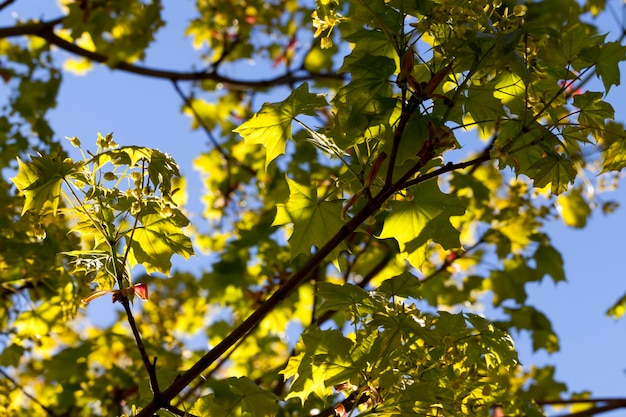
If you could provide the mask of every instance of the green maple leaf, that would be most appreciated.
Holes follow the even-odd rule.
[[[573,182],[576,176],[576,171],[573,165],[572,161],[561,155],[554,153],[549,153],[542,158],[536,161],[529,169],[527,174],[533,181],[534,186],[542,188],[551,183],[551,192],[556,195],[560,194],[568,189],[569,184]]]
[[[492,324],[482,317],[471,313],[465,314],[466,318],[479,333],[479,337],[483,348],[487,350],[484,356],[489,367],[497,367],[501,365],[508,367],[514,367],[520,364],[517,352],[515,350],[514,344],[510,335]]]
[[[620,84],[620,76],[619,63],[624,60],[626,53],[626,46],[622,45],[618,42],[608,42],[591,48],[587,48],[581,51],[581,57],[594,63],[595,69],[597,74],[601,79],[606,90],[608,92],[611,86]]]
[[[24,194],[25,198],[22,214],[31,209],[38,213],[40,213],[48,208],[52,210],[52,214],[56,215],[61,196],[61,187],[64,179],[71,176],[80,176],[82,164],[64,160],[57,156],[35,156],[30,163],[24,163],[18,157],[19,170],[17,176],[11,179],[18,189]]]
[[[396,68],[393,60],[389,58],[364,54],[348,66],[344,65],[339,72],[349,69],[353,78],[351,82],[339,89],[333,101],[338,110],[341,125],[361,128],[365,126],[370,126],[377,121],[381,123],[387,121],[396,104],[395,100],[390,98],[392,90],[389,78],[394,72]]]
[[[472,86],[468,91],[468,97],[465,103],[465,110],[470,113],[473,120],[477,122],[482,129],[484,129],[484,133],[488,133],[493,124],[502,117],[506,115],[501,99],[494,97],[494,90],[493,86]]]
[[[194,254],[190,238],[183,234],[181,229],[189,224],[189,220],[177,209],[173,210],[173,215],[169,217],[164,217],[154,207],[149,207],[138,214],[138,218],[141,225],[137,227],[132,235],[131,250],[129,255],[131,264],[138,263],[142,264],[148,273],[156,271],[169,275],[171,264],[171,258],[175,253],[187,259]],[[130,232],[126,235],[130,238]]]
[[[533,256],[538,273],[550,275],[555,283],[566,280],[565,273],[563,267],[563,260],[559,251],[549,244],[539,245]]]
[[[365,290],[355,285],[350,284],[338,285],[326,282],[319,282],[317,296],[325,300],[317,312],[321,314],[327,311],[343,311],[359,305],[373,307],[373,304]]]
[[[550,320],[542,313],[531,306],[524,306],[519,308],[511,308],[505,307],[504,309],[511,319],[507,324],[520,330],[529,330],[533,341],[533,351],[537,351],[543,348],[550,353],[555,352],[559,350],[559,344],[558,337],[552,327]]]
[[[324,201],[318,201],[316,187],[307,187],[287,178],[290,194],[287,203],[277,205],[277,213],[273,225],[281,225],[293,222],[294,228],[289,241],[293,257],[301,253],[308,254],[313,246],[320,248],[325,244],[337,233],[344,223],[341,219],[342,200]],[[335,251],[348,249],[343,242]]]
[[[583,94],[575,95],[573,101],[574,106],[579,107],[579,121],[581,125],[595,130],[602,131],[605,125],[605,119],[614,119],[614,109],[610,104],[601,100],[603,95],[601,92],[592,92],[588,91]]]
[[[567,194],[558,195],[557,202],[561,217],[566,225],[577,228],[585,228],[588,217],[591,215],[591,209],[590,205],[583,196],[581,189],[578,187],[573,189]]]
[[[338,330],[329,330],[311,329],[302,335],[301,344],[304,348],[303,352],[291,357],[286,367],[282,372],[286,379],[294,378],[286,399],[299,398],[303,404],[312,393],[316,394],[322,399],[332,393],[332,384],[346,381],[345,376],[341,381],[337,380],[339,375],[347,376],[351,373],[345,371],[354,365],[350,353],[355,344]],[[358,368],[353,372],[358,375]]]
[[[399,275],[388,279],[387,279],[381,283],[378,289],[381,292],[390,295],[405,297],[419,298],[420,294],[419,288],[421,284],[418,277],[407,271],[406,271]]]
[[[502,124],[500,136],[507,138],[514,138],[509,152],[502,155],[503,159],[503,164],[510,166],[516,174],[525,174],[531,178],[533,172],[531,168],[535,163],[543,158],[544,154],[560,144],[557,136],[544,126],[538,123],[531,124],[526,133],[521,133],[522,128],[518,122],[505,122]]]
[[[435,181],[427,181],[413,188],[414,199],[410,201],[391,201],[390,206],[391,210],[384,222],[379,239],[394,238],[398,243],[402,252],[407,252],[409,261],[418,268],[423,260],[423,251],[426,243],[431,240],[441,244],[444,248],[448,249],[460,246],[459,233],[451,224],[449,220],[451,216],[459,216],[464,214],[466,205],[462,200],[455,196],[442,193]]]
[[[544,275],[529,267],[521,256],[517,255],[510,259],[506,259],[503,264],[504,270],[492,270],[490,276],[489,280],[484,281],[485,290],[492,290],[494,295],[493,302],[494,306],[500,306],[504,300],[511,299],[519,304],[523,304],[527,298],[527,294],[525,288],[526,283],[531,282],[540,281]]]
[[[100,153],[92,158],[93,162],[100,166],[104,165],[108,162],[116,166],[123,166],[135,167],[142,159],[148,163],[147,169],[150,180],[154,186],[159,188],[164,192],[168,193],[171,189],[171,183],[174,176],[180,177],[180,172],[177,164],[171,156],[156,149],[136,146],[127,146],[119,149],[115,149]]]
[[[292,133],[292,122],[298,114],[315,115],[315,110],[329,105],[323,95],[310,93],[307,83],[303,83],[288,96],[284,101],[277,103],[265,103],[257,114],[234,130],[242,136],[248,144],[262,144],[266,149],[266,169],[271,161],[285,153],[286,141],[293,138]]]
[[[604,159],[602,172],[615,171],[619,171],[625,167],[626,167],[626,136],[623,124],[612,122],[606,123],[604,131],[602,133],[602,143],[604,148],[603,153]]]
[[[244,415],[254,417],[276,416],[278,409],[277,397],[270,392],[262,389],[247,377],[232,377],[224,380],[216,381],[210,381],[208,384],[213,391],[213,394],[202,397],[194,404],[194,414],[201,417],[228,416],[237,416]]]

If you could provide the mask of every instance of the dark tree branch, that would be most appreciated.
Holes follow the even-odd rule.
[[[121,302],[126,312],[128,320],[144,365],[148,373],[151,388],[155,399],[159,398],[160,394],[156,372],[156,365],[157,357],[154,358],[153,362],[151,362],[148,356],[139,331],[134,318],[128,297],[121,297]],[[169,402],[161,405],[163,407],[169,406]]]
[[[0,3],[0,11],[7,7],[16,1],[14,0],[5,0],[4,2]]]
[[[596,403],[605,402],[609,403],[626,402],[626,398],[586,398],[588,399],[581,398],[576,399],[568,399],[546,400],[536,400],[535,402],[539,405],[569,405],[573,404]]]
[[[314,273],[327,256],[342,242],[354,233],[370,216],[378,211],[388,199],[407,187],[407,184],[415,184],[423,182],[436,176],[431,174],[411,180],[429,161],[435,155],[436,145],[434,140],[428,138],[417,155],[419,159],[416,164],[394,183],[389,186],[385,187],[345,224],[339,230],[331,239],[309,258],[301,268],[297,271],[245,320],[219,343],[202,357],[186,372],[177,379],[157,397],[143,408],[138,417],[150,416],[159,409],[166,405],[205,370],[214,363],[235,344],[254,330],[259,323],[285,299]],[[442,173],[484,162],[489,158],[480,157],[460,164],[449,164],[436,172]],[[405,128],[410,113],[404,113],[398,124],[398,128]]]
[[[596,415],[602,413],[615,410],[622,408],[626,408],[626,400],[618,403],[609,403],[605,405],[601,406],[597,406],[589,409],[578,412],[561,415],[560,417],[591,417]]]
[[[24,387],[17,382],[0,367],[0,374],[12,384],[15,388],[19,390],[28,398],[36,404],[43,409],[46,414],[52,417],[56,417],[58,415],[54,411],[42,403],[34,396],[27,392]]]
[[[409,103],[402,102],[402,113],[399,119],[398,124],[394,132],[391,154],[390,157],[384,185],[385,188],[389,187],[392,183],[396,159],[401,139],[407,124],[412,114],[417,108],[415,95],[412,95]]]
[[[361,392],[355,391],[338,404],[336,404],[322,411],[314,417],[329,417],[338,415],[337,412],[338,409],[343,409],[343,415],[351,415],[351,411],[358,405],[368,401],[371,397],[369,395]]]
[[[583,404],[587,403],[590,404],[594,404],[596,405],[586,410],[561,415],[560,417],[591,417],[597,414],[615,410],[622,408],[626,408],[626,398],[591,398],[587,399],[564,399],[554,400],[536,401],[537,404],[542,406],[549,405],[560,405]]]
[[[408,188],[424,182],[431,179],[441,176],[442,174],[463,169],[469,167],[479,165],[491,159],[489,153],[485,154],[482,154],[476,158],[466,161],[458,163],[452,163],[450,162],[438,169],[425,174],[411,180],[409,180],[405,183],[403,188]]]
[[[210,80],[223,84],[226,88],[236,90],[259,89],[280,85],[289,85],[309,80],[326,79],[344,80],[345,78],[342,74],[332,73],[322,73],[307,71],[299,75],[289,73],[263,80],[247,80],[235,79],[218,74],[216,70],[208,71],[184,72],[159,69],[137,65],[126,62],[119,62],[111,65],[112,68],[143,76],[174,81],[189,81]],[[50,21],[0,28],[0,38],[5,38],[19,36],[37,36],[62,49],[73,54],[95,62],[106,64],[109,60],[108,56],[100,53],[87,50],[54,34],[54,26],[62,22],[64,18],[58,18]]]

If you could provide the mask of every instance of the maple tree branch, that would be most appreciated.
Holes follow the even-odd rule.
[[[151,362],[148,356],[139,331],[136,324],[130,305],[129,297],[123,296],[120,301],[126,312],[128,321],[135,339],[141,357],[149,377],[150,385],[155,398],[159,398],[160,394],[156,372],[156,365],[157,357],[154,358],[153,362]],[[169,402],[161,406],[169,406]]]
[[[355,391],[354,391],[343,400],[339,403],[327,408],[313,417],[327,417],[339,415],[348,415],[358,405],[368,401],[370,399],[369,395]],[[338,414],[338,410],[343,410],[343,414]]]
[[[588,409],[577,412],[564,414],[559,417],[590,417],[600,413],[611,411],[622,408],[626,408],[626,398],[589,398],[587,399],[569,399],[547,400],[540,400],[535,402],[539,405],[560,405],[583,404],[587,403],[590,404],[607,403],[604,405],[597,405]]]
[[[622,402],[626,402],[626,398],[578,398],[576,399],[567,399],[545,400],[534,400],[539,405],[569,405],[574,404],[595,403],[604,402],[611,403]]]
[[[7,7],[16,1],[14,0],[5,0],[4,2],[0,3],[0,11]]]
[[[407,124],[412,114],[419,107],[414,103],[417,99],[415,95],[412,95],[408,103],[402,103],[403,108],[396,128],[394,132],[392,147],[385,180],[385,187],[390,186],[393,180],[393,173],[401,139]]]
[[[16,388],[22,392],[22,394],[32,401],[44,410],[47,415],[54,417],[58,416],[54,411],[45,405],[41,402],[34,396],[27,392],[24,387],[17,382],[0,367],[0,374],[12,384]]]
[[[454,171],[481,164],[491,159],[490,155],[487,153],[470,160],[458,163],[453,163],[449,162],[442,167],[436,170],[432,171],[413,179],[406,182],[403,188],[408,188],[434,178],[441,176],[442,174]]]
[[[559,417],[591,417],[600,413],[616,410],[622,408],[626,408],[626,401],[622,401],[618,403],[610,403],[602,406],[598,406],[585,410],[577,412],[562,415]]]
[[[166,70],[137,65],[122,61],[111,64],[111,68],[142,76],[175,81],[189,81],[210,80],[223,84],[225,88],[236,90],[261,89],[278,85],[288,85],[309,80],[326,79],[345,80],[345,75],[331,72],[325,73],[306,71],[300,75],[295,75],[291,72],[272,78],[261,80],[250,80],[236,79],[221,75],[216,70],[208,71],[197,71],[187,72]],[[23,25],[0,28],[0,39],[18,36],[37,36],[62,49],[73,54],[95,62],[106,64],[110,59],[107,55],[85,49],[54,34],[54,27],[65,19],[61,17],[50,21],[33,23]]]
[[[343,241],[354,233],[371,215],[379,210],[387,200],[404,188],[406,183],[429,162],[429,156],[432,156],[432,142],[427,140],[417,155],[421,157],[414,166],[410,169],[399,179],[388,187],[383,187],[381,191],[374,197],[351,219],[343,225],[327,243],[317,250],[291,278],[282,285],[262,304],[236,328],[219,343],[198,360],[190,369],[175,380],[157,398],[157,396],[138,413],[136,417],[145,417],[150,416],[159,409],[166,405],[206,369],[216,361],[236,343],[253,331],[260,322],[284,300],[314,273],[327,256],[331,254]],[[406,122],[398,125],[402,127],[406,126]]]

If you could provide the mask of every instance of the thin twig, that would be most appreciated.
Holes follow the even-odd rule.
[[[171,80],[177,93],[186,106],[193,114],[196,120],[208,136],[208,138],[212,145],[221,155],[226,162],[227,166],[227,175],[230,175],[230,170],[228,166],[231,162],[247,171],[252,175],[256,175],[256,170],[244,164],[227,153],[217,140],[210,129],[193,105],[190,99],[182,90],[178,84],[178,80]]]
[[[394,132],[391,153],[386,174],[385,183],[384,188],[388,187],[392,184],[396,158],[400,143],[407,124],[411,116],[418,107],[419,106],[411,104],[411,105],[402,103],[402,112],[399,119],[398,124]],[[417,100],[415,95],[412,95],[410,100],[412,103]]]
[[[28,398],[43,409],[49,416],[55,417],[58,415],[54,411],[42,403],[34,396],[27,392],[24,387],[17,382],[0,367],[0,373],[3,376],[14,385],[14,387],[18,389]]]
[[[488,153],[484,153],[473,159],[466,161],[458,163],[452,163],[450,162],[438,169],[427,173],[411,180],[408,180],[404,185],[404,189],[411,187],[424,182],[431,179],[438,177],[445,173],[459,170],[481,164],[491,159],[490,154]]]
[[[572,399],[567,399],[545,400],[534,400],[539,405],[568,405],[573,404],[596,403],[605,402],[610,403],[614,403],[621,402],[626,403],[626,398],[576,398]]]
[[[175,407],[176,406],[167,405],[163,407],[163,408],[175,415],[183,417],[198,417],[195,415],[190,413],[185,410],[181,410]]]
[[[357,406],[365,402],[369,401],[370,397],[369,395],[355,391],[353,392],[341,402],[325,409],[314,417],[329,417],[338,415],[337,410],[341,408],[343,409],[343,415],[347,415],[349,413]]]

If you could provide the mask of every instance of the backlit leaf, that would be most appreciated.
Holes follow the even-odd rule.
[[[607,93],[612,85],[620,85],[620,76],[619,63],[623,61],[626,54],[626,46],[622,45],[618,42],[608,42],[601,45],[586,49],[581,52],[582,57],[594,63],[596,72],[602,81]]]
[[[553,194],[557,195],[562,193],[567,190],[570,184],[572,184],[576,176],[576,171],[571,160],[562,155],[552,152],[546,154],[543,158],[538,160],[529,168],[527,173],[534,183],[535,187],[542,188],[551,185],[551,190]]]
[[[386,280],[382,282],[377,291],[379,291],[389,295],[393,295],[403,297],[410,297],[419,298],[419,293],[420,281],[417,277],[409,272],[405,272],[400,275]]]
[[[454,195],[448,195],[441,192],[435,181],[427,181],[413,188],[414,197],[413,201],[390,201],[390,212],[385,220],[379,238],[394,238],[400,246],[401,251],[411,253],[418,250],[429,241],[434,241],[441,244],[446,249],[460,247],[459,232],[450,224],[450,217],[463,215],[465,211],[465,205],[463,201]]]
[[[287,178],[290,192],[289,199],[286,204],[279,204],[276,216],[273,225],[281,225],[293,222],[294,227],[293,232],[289,240],[293,257],[301,253],[308,254],[313,246],[321,247],[337,233],[344,223],[341,219],[342,200],[319,201],[317,195],[317,189],[313,187],[307,187]],[[337,249],[348,249],[343,242]]]
[[[61,188],[64,178],[71,176],[80,172],[82,164],[71,161],[65,161],[57,156],[33,156],[31,162],[25,163],[18,157],[19,171],[16,177],[11,179],[16,186],[25,196],[25,201],[22,210],[22,214],[31,209],[37,213],[41,213],[48,207],[55,215],[61,199]]]
[[[248,144],[262,144],[266,149],[266,158],[265,167],[278,156],[285,153],[286,139],[292,139],[292,121],[298,114],[315,115],[315,110],[329,105],[323,95],[310,93],[308,83],[303,83],[288,96],[284,101],[277,103],[266,103],[257,114],[234,130],[242,136]]]
[[[561,217],[566,225],[577,228],[581,228],[585,227],[587,220],[591,213],[591,209],[588,203],[582,195],[582,191],[578,188],[574,188],[569,193],[560,195],[557,199],[557,203],[560,211]]]
[[[194,254],[190,238],[181,232],[181,228],[186,227],[190,221],[176,208],[173,216],[165,217],[153,208],[149,208],[139,214],[140,227],[135,230],[132,236],[130,257],[133,264],[139,263],[145,266],[148,273],[156,271],[169,275],[171,264],[171,258],[175,253],[187,259]]]
[[[593,129],[591,131],[601,131],[604,127],[606,119],[612,119],[614,116],[614,109],[610,104],[602,100],[603,94],[599,92],[588,92],[574,96],[574,105],[579,108],[579,121],[582,126]]]

